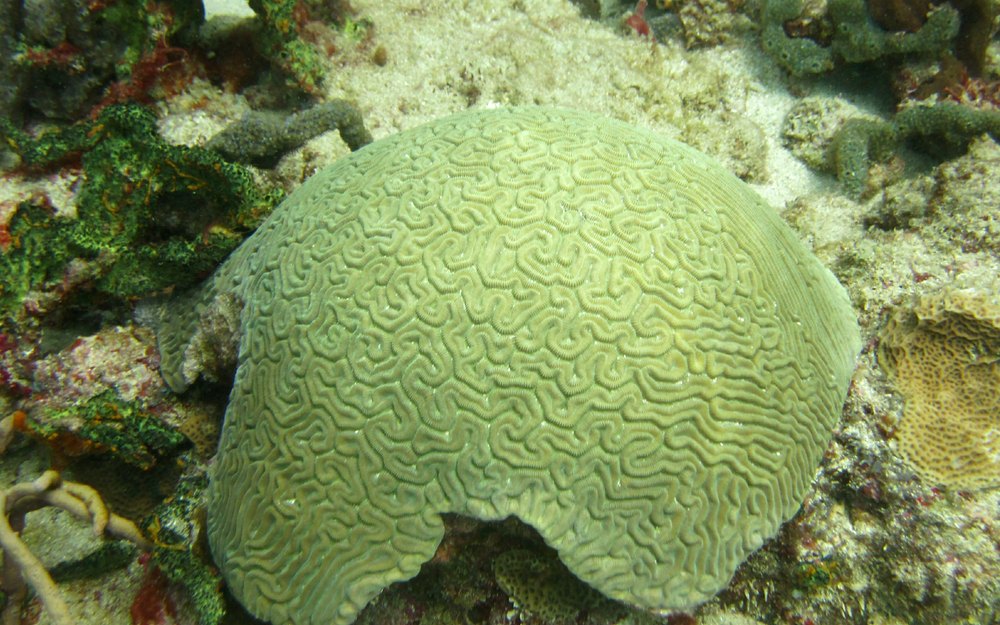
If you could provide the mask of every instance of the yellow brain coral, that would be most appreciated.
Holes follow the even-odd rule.
[[[969,489],[1000,485],[1000,301],[995,293],[988,294],[974,290],[951,290],[921,298],[913,308],[897,311],[890,319],[881,339],[879,356],[881,363],[904,398],[904,414],[896,433],[901,452],[922,477],[934,483]]]
[[[239,362],[209,490],[208,531],[212,552],[234,594],[254,614],[277,623],[344,625],[388,584],[414,576],[443,538],[442,512],[490,520],[514,516],[535,527],[572,573],[607,596],[658,611],[684,609],[706,600],[727,583],[737,566],[798,509],[839,415],[859,344],[857,324],[844,290],[754,191],[701,153],[627,124],[580,112],[538,107],[460,113],[371,144],[312,177],[283,203],[207,284],[196,307],[177,306],[160,332],[164,376],[175,389],[183,388],[199,368],[191,355],[216,341],[198,320],[208,301],[239,301]]]

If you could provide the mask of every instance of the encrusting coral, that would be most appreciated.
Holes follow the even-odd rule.
[[[967,489],[1000,485],[1000,321],[1000,304],[995,291],[987,293],[971,289],[954,289],[923,297],[911,308],[902,307],[890,317],[880,341],[880,361],[905,399],[904,415],[895,432],[900,450],[922,477],[934,484]]]
[[[434,554],[444,532],[441,514],[450,512],[486,520],[516,516],[536,528],[572,573],[608,597],[664,613],[704,602],[727,583],[736,567],[798,509],[840,412],[860,342],[854,313],[841,286],[751,189],[700,152],[625,124],[582,112],[530,107],[464,112],[374,143],[310,178],[238,249],[201,291],[169,307],[158,331],[165,379],[180,392],[199,375],[201,321],[216,300],[239,302],[239,361],[216,461],[210,469],[208,540],[233,595],[255,615],[280,623],[346,625],[386,585],[412,577]]]

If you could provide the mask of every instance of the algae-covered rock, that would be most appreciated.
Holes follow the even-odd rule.
[[[729,170],[742,180],[749,182],[765,182],[768,178],[767,163],[768,144],[763,131],[760,126],[747,116],[726,113],[719,116],[700,116],[690,120],[685,124],[682,133],[685,141],[693,147],[709,153]]]
[[[168,57],[165,51],[190,42],[191,36],[203,20],[203,5],[196,0],[173,0],[167,3],[149,3],[138,0],[119,0],[112,2],[91,2],[83,0],[31,0],[22,2],[13,12],[0,5],[0,50],[4,49],[3,38],[16,41],[16,54],[0,62],[4,72],[4,90],[18,92],[19,96],[5,103],[0,96],[0,117],[17,117],[32,110],[49,118],[75,120],[109,102],[145,97],[155,77],[168,75],[184,62],[184,57]]]
[[[847,121],[855,119],[862,119],[870,121],[883,121],[873,115],[866,115],[860,109],[843,98],[837,97],[813,97],[800,99],[788,113],[783,122],[781,131],[784,146],[811,168],[822,171],[835,171],[835,165],[831,147],[838,133]]]
[[[591,114],[543,107],[464,112],[373,143],[309,179],[239,248],[200,292],[169,310],[159,331],[163,374],[177,391],[194,381],[199,355],[188,339],[200,333],[207,304],[228,293],[241,303],[239,362],[209,491],[209,542],[231,591],[252,613],[276,623],[346,623],[387,585],[411,577],[433,556],[443,534],[442,512],[490,520],[516,516],[536,528],[572,573],[608,597],[663,613],[692,607],[724,587],[738,565],[798,509],[838,417],[860,343],[854,314],[840,285],[756,193],[705,156],[682,144]]]
[[[984,251],[1000,258],[1000,213],[997,209],[1000,204],[1000,182],[995,173],[1000,167],[1000,146],[994,138],[984,135],[972,141],[966,155],[943,164],[933,174],[933,191],[925,204],[925,210],[933,216],[933,224],[956,248],[969,252]]]
[[[187,288],[209,273],[250,232],[281,196],[278,190],[257,182],[248,169],[223,160],[218,154],[202,148],[170,145],[158,134],[155,115],[147,108],[133,104],[107,106],[96,118],[33,138],[0,119],[0,138],[30,169],[41,169],[78,157],[85,173],[76,197],[76,220],[58,218],[47,203],[21,202],[9,224],[10,242],[0,250],[0,317],[19,318],[28,299],[39,300],[39,292],[63,297],[90,288],[105,297],[101,305],[174,287]],[[37,312],[46,307],[36,304],[30,307]]]
[[[683,28],[685,44],[688,48],[718,45],[733,38],[734,32],[749,30],[749,20],[742,10],[744,0],[670,0],[662,3],[675,12]]]
[[[908,141],[939,160],[953,157],[966,150],[975,139],[985,134],[995,138],[1000,137],[1000,111],[974,108],[951,102],[909,106],[898,112],[890,122],[871,115],[850,116],[848,107],[838,104],[837,100],[805,99],[789,113],[784,124],[783,133],[787,147],[811,166],[820,169],[832,169],[849,194],[856,197],[870,193],[869,172],[872,166],[885,161]]]
[[[512,549],[501,554],[493,560],[493,568],[498,584],[517,605],[548,621],[563,621],[574,618],[582,611],[607,600],[594,590],[572,575],[553,554],[537,550],[523,549]]]

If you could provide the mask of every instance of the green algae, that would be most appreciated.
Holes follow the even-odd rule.
[[[146,108],[132,104],[107,106],[97,118],[31,139],[8,121],[0,123],[0,137],[29,170],[42,170],[78,158],[83,168],[83,182],[77,195],[77,220],[58,219],[43,207],[22,202],[9,226],[10,241],[0,259],[0,267],[8,271],[7,287],[0,287],[0,315],[16,318],[22,299],[29,291],[50,288],[69,271],[68,262],[73,259],[83,260],[91,287],[97,294],[125,300],[170,288],[186,288],[206,275],[249,234],[282,196],[278,190],[257,184],[247,168],[228,162],[210,149],[168,145],[158,134],[155,115]]]
[[[152,552],[152,561],[170,581],[184,587],[198,618],[199,625],[218,625],[226,613],[225,603],[222,593],[222,579],[218,572],[210,563],[210,558],[200,539],[204,531],[204,515],[203,500],[207,482],[203,474],[183,478],[171,498],[159,506],[144,526],[144,531],[153,537],[155,546]]]
[[[49,207],[33,202],[22,202],[3,232],[6,244],[0,253],[0,275],[5,276],[0,282],[0,316],[12,316],[13,311],[20,309],[23,298],[31,290],[58,280],[70,257],[67,248],[69,244],[64,225],[55,219]]]
[[[157,547],[153,553],[153,559],[169,581],[184,585],[198,617],[199,625],[217,625],[225,614],[225,606],[221,591],[222,578],[208,565],[186,548],[178,549]]]
[[[126,464],[145,471],[152,468],[160,458],[169,456],[186,443],[186,437],[164,425],[162,421],[134,402],[125,402],[112,391],[106,391],[61,409],[43,409],[37,414],[29,416],[27,427],[32,434],[48,442],[57,452],[69,455],[92,452],[109,453]]]
[[[262,23],[261,42],[265,55],[287,74],[298,87],[307,93],[317,93],[326,71],[320,56],[315,48],[300,38],[299,33],[300,23],[307,17],[299,12],[299,3],[295,0],[250,0],[249,4]]]

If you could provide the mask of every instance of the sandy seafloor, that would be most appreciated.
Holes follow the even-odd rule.
[[[846,285],[856,308],[866,344],[838,432],[810,500],[812,539],[799,555],[814,562],[836,556],[842,567],[826,586],[786,600],[796,609],[781,622],[904,624],[915,622],[948,622],[948,614],[963,615],[957,622],[990,624],[1000,618],[1000,564],[997,525],[1000,520],[1000,496],[996,488],[964,490],[920,480],[881,433],[880,424],[898,422],[904,406],[877,366],[871,346],[888,314],[917,296],[956,286],[995,297],[1000,265],[1000,148],[988,139],[976,141],[969,155],[941,165],[908,154],[902,172],[885,174],[895,188],[859,202],[846,196],[832,175],[813,172],[783,145],[781,128],[788,111],[805,97],[835,98],[848,105],[867,106],[864,86],[844,81],[834,87],[821,79],[791,81],[762,51],[749,20],[737,25],[724,45],[687,51],[678,22],[663,21],[657,44],[629,33],[616,21],[604,23],[585,18],[569,0],[384,1],[351,0],[358,16],[371,21],[372,40],[364,46],[341,40],[324,87],[326,97],[355,101],[375,139],[471,107],[539,104],[584,108],[696,145],[744,178],[782,214]],[[158,105],[162,134],[174,143],[200,144],[250,108],[243,98],[197,81],[188,92]],[[82,624],[128,624],[128,608],[141,581],[142,567],[136,563],[120,572],[61,585]],[[47,563],[67,560],[94,548],[86,527],[48,510],[30,515],[25,540]],[[766,610],[771,569],[764,563],[744,573],[732,592],[747,597],[744,602],[708,606],[699,617],[703,623],[754,623]],[[334,132],[325,134],[285,157],[276,170],[288,189],[349,151]],[[883,499],[901,509],[860,512],[854,499],[833,497],[832,475],[848,475],[848,485],[873,458],[879,463],[878,486],[893,491]],[[42,184],[63,212],[73,213],[72,181],[11,179],[0,190],[2,200],[17,199]],[[867,226],[885,211],[937,201],[938,213],[909,221],[908,227],[873,230]],[[44,467],[28,448],[4,457],[0,474],[6,484],[35,477]],[[385,46],[386,64],[372,63],[372,48]],[[211,5],[210,12],[233,13],[240,5]],[[191,622],[192,614],[180,613],[177,622]],[[976,237],[977,245],[963,245],[963,237]]]

